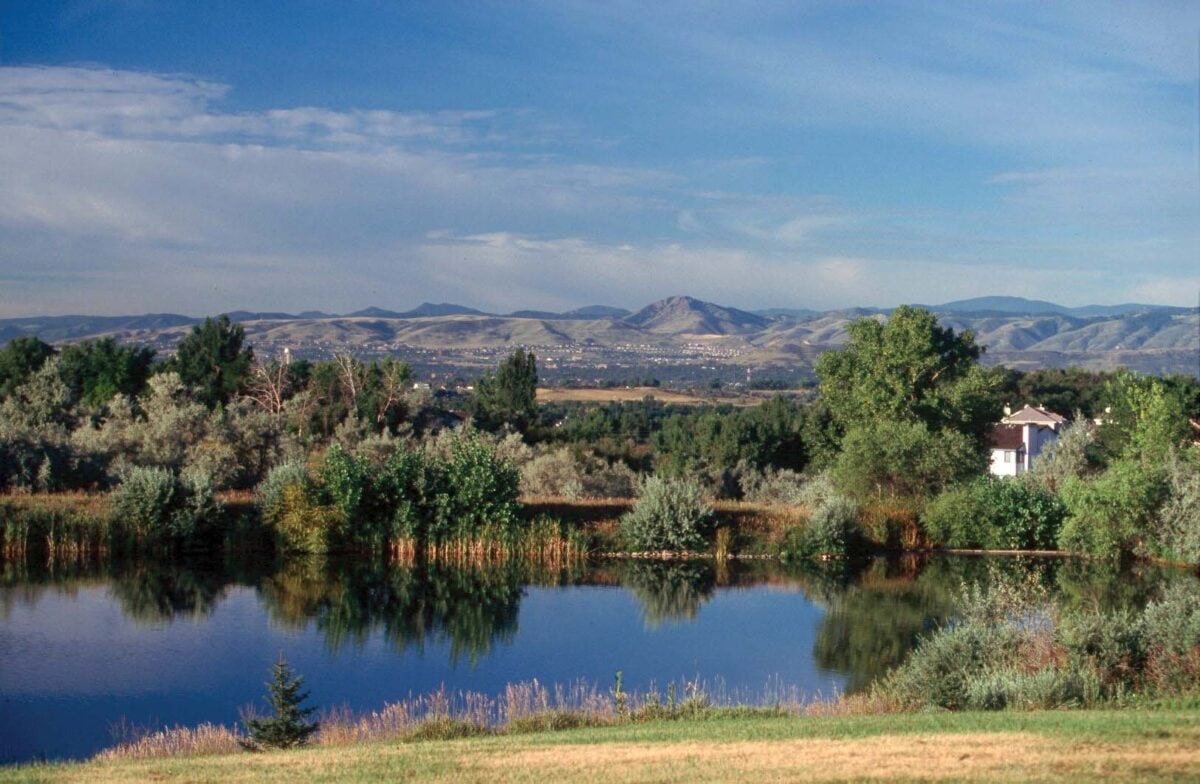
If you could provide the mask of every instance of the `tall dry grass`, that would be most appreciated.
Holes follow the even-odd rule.
[[[727,689],[721,680],[707,682],[698,679],[676,682],[639,692],[624,692],[619,685],[607,689],[584,681],[547,687],[536,680],[511,684],[498,696],[466,691],[440,691],[386,704],[380,710],[357,714],[345,707],[325,710],[319,717],[320,727],[311,743],[328,746],[387,741],[412,741],[463,737],[486,734],[510,734],[584,727],[739,715],[846,715],[885,710],[883,705],[859,699],[842,708],[845,698],[835,696],[813,703],[797,688],[774,681],[758,692]],[[235,753],[243,748],[248,736],[239,728],[207,723],[193,728],[175,726],[155,731],[121,727],[122,740],[115,746],[99,753],[96,759],[111,760]]]
[[[155,731],[126,727],[117,728],[116,734],[125,736],[116,746],[102,751],[94,757],[98,760],[123,760],[228,754],[240,751],[248,737],[238,729],[209,723],[205,723],[195,727],[176,726]]]
[[[43,553],[50,560],[80,561],[105,555],[111,543],[114,527],[108,496],[81,492],[47,494],[8,494],[0,497],[0,553],[7,559],[21,559],[34,552]]]
[[[577,529],[572,529],[552,519],[539,516],[515,535],[504,537],[491,537],[485,536],[437,542],[423,542],[409,538],[393,540],[388,544],[388,554],[393,561],[402,565],[410,565],[423,560],[465,567],[484,567],[514,561],[520,561],[553,570],[564,569],[582,562],[588,556],[590,549],[587,535]]]

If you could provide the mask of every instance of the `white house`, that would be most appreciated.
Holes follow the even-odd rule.
[[[1027,405],[1015,414],[1006,407],[1006,416],[994,427],[990,436],[991,448],[990,471],[995,476],[1017,476],[1031,469],[1035,460],[1049,444],[1053,443],[1068,422],[1064,417],[1046,410]]]

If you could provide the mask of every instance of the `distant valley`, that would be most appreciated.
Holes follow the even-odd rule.
[[[597,304],[564,313],[534,311],[494,314],[450,303],[427,303],[406,312],[373,307],[343,315],[311,311],[296,313],[234,311],[227,315],[242,324],[260,355],[277,355],[287,348],[293,356],[317,358],[345,352],[366,356],[396,354],[410,362],[419,373],[470,374],[491,365],[516,346],[531,347],[538,355],[545,379],[588,382],[652,377],[668,381],[742,381],[748,377],[799,380],[810,377],[818,354],[844,343],[849,322],[863,316],[886,318],[886,309],[852,309],[821,312],[798,309],[742,310],[680,296],[657,301],[636,312]],[[987,297],[929,306],[944,324],[958,330],[971,329],[986,348],[985,361],[1020,368],[1078,366],[1097,370],[1123,366],[1150,374],[1200,373],[1200,313],[1195,309],[1133,304],[1074,308],[1010,297]],[[165,353],[201,319],[173,313],[130,316],[57,316],[0,320],[0,343],[27,334],[54,344],[111,335],[121,341],[150,345]]]

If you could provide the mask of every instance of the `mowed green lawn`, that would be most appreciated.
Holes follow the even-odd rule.
[[[0,782],[79,781],[347,782],[372,781],[539,782],[726,781],[1002,781],[1200,781],[1200,710],[1134,710],[1021,712],[810,718],[751,718],[669,722],[440,741],[392,742],[313,748],[298,751],[134,761],[32,766],[0,769]]]

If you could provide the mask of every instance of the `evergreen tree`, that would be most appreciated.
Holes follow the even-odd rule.
[[[145,391],[155,353],[153,349],[143,347],[121,346],[112,337],[95,340],[87,340],[64,347],[60,355],[59,370],[61,378],[71,391],[72,400],[98,406],[108,403],[114,395],[138,396]]]
[[[249,377],[253,360],[252,349],[244,348],[245,332],[241,325],[232,323],[226,314],[215,320],[208,318],[203,325],[193,327],[192,332],[180,342],[175,355],[168,364],[167,369],[176,371],[185,384],[195,389],[195,398],[210,408],[227,403]]]
[[[53,347],[36,337],[16,337],[0,349],[0,397],[6,397],[32,377],[55,352]]]
[[[473,414],[481,427],[495,428],[508,423],[522,431],[537,418],[536,388],[538,379],[535,354],[519,349],[500,365],[495,374],[487,374],[477,380]]]
[[[254,748],[290,748],[303,745],[318,728],[320,723],[306,721],[316,711],[316,707],[303,707],[303,703],[309,698],[309,692],[301,690],[303,677],[295,676],[281,652],[279,661],[273,666],[273,680],[265,684],[268,690],[267,700],[273,711],[273,716],[262,719],[252,719],[245,721],[250,735],[250,746]]]

